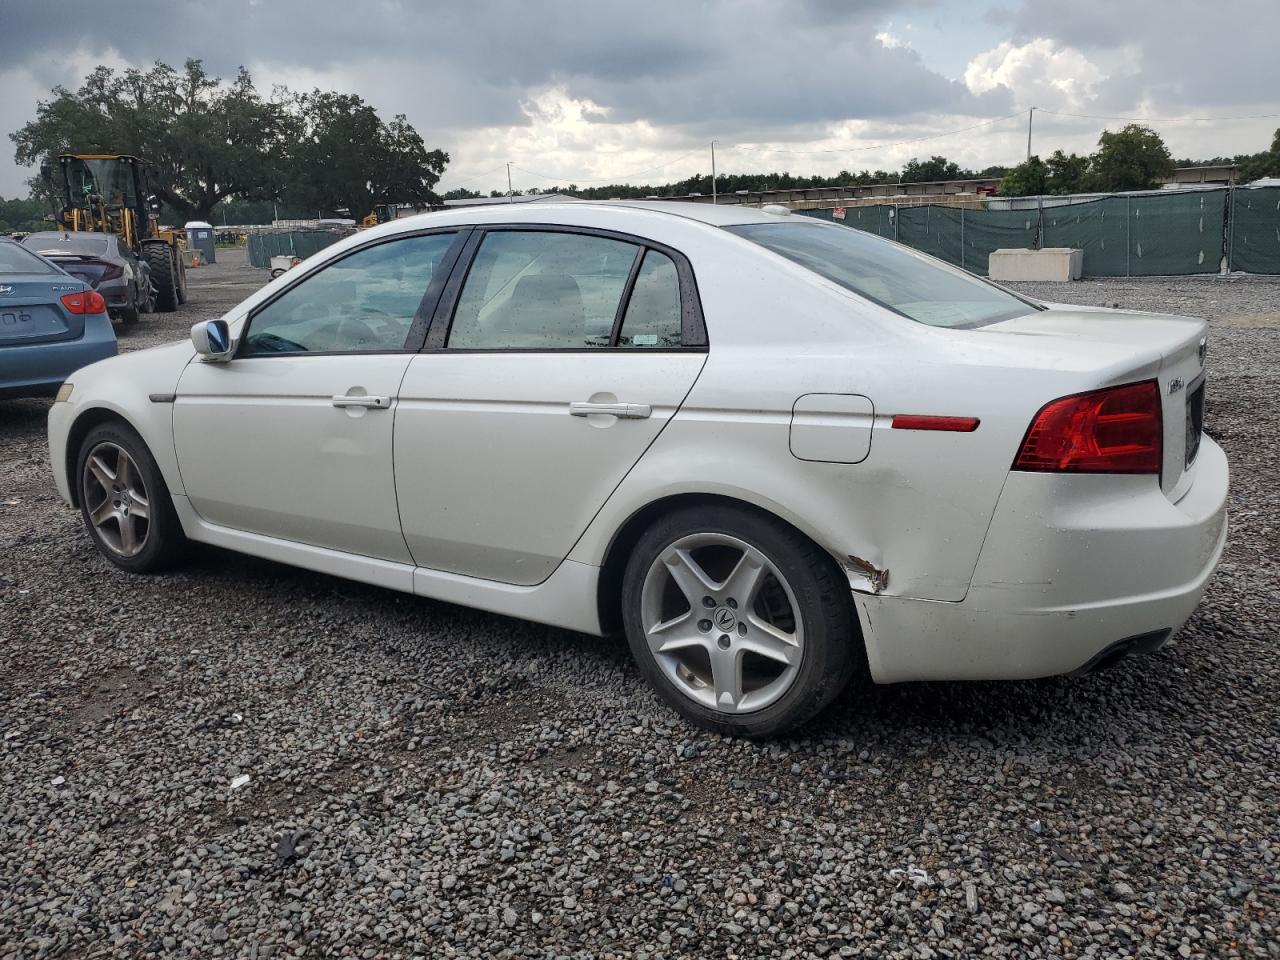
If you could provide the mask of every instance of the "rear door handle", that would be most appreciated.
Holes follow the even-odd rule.
[[[335,395],[331,398],[333,407],[358,407],[378,409],[385,409],[391,406],[391,398],[384,396],[356,395]]]
[[[628,403],[570,402],[569,411],[572,416],[585,417],[593,415],[611,415],[619,418],[634,419],[641,419],[650,418],[652,411],[649,404]]]

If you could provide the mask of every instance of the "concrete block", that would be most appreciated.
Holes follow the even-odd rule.
[[[989,259],[989,278],[998,281],[1067,281],[1080,279],[1082,274],[1083,250],[1071,248],[1047,248],[1039,250],[1017,249],[1002,249],[991,252]]]

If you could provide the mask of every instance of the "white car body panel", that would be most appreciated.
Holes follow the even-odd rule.
[[[521,585],[538,584],[552,574],[604,503],[674,415],[704,365],[706,353],[452,353],[446,350],[415,356],[402,383],[396,413],[394,467],[405,539],[416,563],[425,568]],[[632,419],[608,415],[570,416],[570,402],[646,404],[649,416]]]
[[[400,526],[391,466],[394,408],[334,407],[334,395],[383,396],[392,404],[411,357],[406,354],[310,356],[300,361],[284,356],[242,358],[232,363],[191,363],[181,375],[173,408],[173,429],[183,488],[198,516],[215,525],[396,562],[412,562]]]
[[[744,208],[579,203],[473,208],[401,219],[344,239],[274,281],[225,316],[236,337],[252,308],[349,250],[390,236],[446,226],[541,222],[620,231],[668,245],[692,261],[710,349],[676,353],[423,353],[195,362],[188,342],[108,360],[77,372],[73,396],[50,413],[50,448],[60,493],[71,502],[67,457],[83,414],[120,416],[136,428],[158,461],[189,537],[306,568],[586,632],[601,630],[598,586],[612,546],[630,518],[666,498],[693,495],[729,497],[770,511],[803,532],[845,566],[876,680],[1039,676],[1076,670],[1116,640],[1182,625],[1201,594],[1225,538],[1226,460],[1207,436],[1190,468],[1183,470],[1185,389],[1203,372],[1203,321],[1069,307],[965,331],[916,324],[719,227],[781,218]],[[1156,378],[1165,411],[1164,472],[1155,476],[1067,475],[1009,471],[1034,413],[1055,397]],[[652,406],[649,419],[568,416],[567,403],[608,397]],[[894,414],[976,417],[981,426],[968,434],[893,429]],[[390,407],[355,416],[328,401],[354,387],[389,396]]]

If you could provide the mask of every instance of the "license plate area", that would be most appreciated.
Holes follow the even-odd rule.
[[[1186,423],[1185,465],[1190,466],[1197,456],[1203,430],[1205,390],[1206,381],[1202,378],[1187,394]]]

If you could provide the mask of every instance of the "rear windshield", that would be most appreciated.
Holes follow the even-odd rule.
[[[109,251],[109,242],[107,238],[86,233],[76,234],[46,233],[32,235],[23,240],[24,245],[42,254],[52,256],[72,254],[73,255],[85,254],[97,256],[105,254]]]
[[[0,274],[54,274],[59,272],[45,261],[26,250],[16,243],[4,241],[0,243]]]
[[[810,220],[805,222],[750,224],[725,228],[755,242],[876,303],[913,320],[937,327],[970,328],[998,322],[1030,313],[1039,307],[955,267],[864,231]]]

